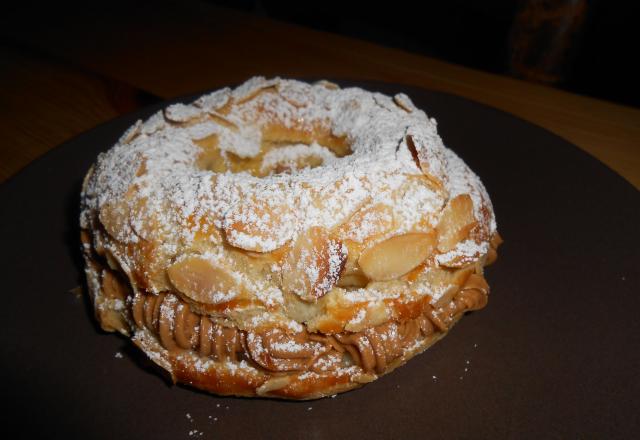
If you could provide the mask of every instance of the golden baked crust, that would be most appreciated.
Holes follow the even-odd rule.
[[[341,89],[327,81],[314,84],[278,79],[253,78],[236,89],[221,89],[188,105],[176,104],[132,127],[110,151],[100,156],[83,183],[81,225],[89,290],[101,328],[131,336],[133,342],[176,381],[219,394],[306,399],[322,397],[355,388],[393,370],[440,339],[465,312],[486,306],[489,289],[482,275],[484,266],[495,259],[499,239],[490,200],[480,181],[454,153],[444,147],[432,121],[404,95],[387,96],[358,89]]]

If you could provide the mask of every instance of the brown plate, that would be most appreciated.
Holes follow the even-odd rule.
[[[41,438],[316,438],[640,438],[639,406],[640,386],[640,193],[599,162],[549,132],[498,111],[453,96],[390,84],[360,83],[363,87],[388,93],[404,92],[437,120],[446,145],[458,152],[483,180],[494,203],[500,231],[505,239],[498,262],[487,270],[492,291],[487,309],[466,316],[444,340],[400,369],[361,389],[331,398],[303,403],[256,399],[220,398],[179,386],[167,386],[124,338],[98,331],[86,301],[67,292],[83,282],[78,237],[78,197],[82,177],[99,152],[108,149],[135,119],[145,117],[166,103],[111,121],[57,148],[0,187],[0,221],[2,285],[0,348],[2,368],[3,431]]]

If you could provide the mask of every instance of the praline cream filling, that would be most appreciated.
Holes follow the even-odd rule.
[[[405,350],[417,344],[420,340],[438,333],[446,332],[459,315],[465,312],[482,308],[487,304],[488,286],[481,275],[470,273],[462,287],[449,294],[450,299],[435,307],[424,299],[410,303],[398,303],[399,319],[356,332],[343,331],[335,334],[311,333],[303,326],[297,329],[275,326],[263,326],[242,330],[228,323],[223,324],[204,314],[194,313],[188,304],[173,293],[149,294],[141,293],[131,294],[118,275],[107,272],[103,276],[102,293],[105,298],[122,302],[123,297],[131,306],[126,312],[126,320],[132,328],[125,330],[145,329],[152,333],[164,348],[174,354],[190,351],[202,357],[208,357],[217,362],[247,362],[254,367],[269,372],[290,372],[311,371],[317,373],[326,373],[356,365],[367,373],[384,373],[388,364],[403,356]],[[354,319],[363,319],[357,312]],[[113,308],[122,313],[122,308]]]

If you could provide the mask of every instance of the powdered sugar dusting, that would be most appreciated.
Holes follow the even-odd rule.
[[[186,122],[200,115],[200,111],[193,106],[178,103],[170,106],[165,109],[165,116],[169,121],[178,122]]]
[[[226,105],[230,98],[231,91],[228,87],[216,91],[212,93],[203,96],[197,99],[193,104],[203,110],[208,112],[215,111],[221,108]]]
[[[334,153],[329,149],[314,142],[309,145],[303,144],[298,144],[287,146],[272,150],[266,154],[263,158],[261,170],[266,171],[279,168],[285,168],[291,170],[302,168],[298,166],[299,161],[310,157],[314,157],[320,159],[323,165],[328,165],[332,161],[337,159]]]
[[[192,104],[175,104],[132,127],[109,152],[100,155],[83,191],[81,220],[83,229],[100,223],[122,243],[153,243],[159,267],[175,261],[182,252],[222,251],[225,240],[237,247],[258,252],[270,252],[294,241],[301,234],[313,227],[332,230],[347,221],[358,211],[380,203],[392,209],[364,218],[362,229],[354,229],[352,240],[362,240],[375,230],[377,221],[393,224],[392,234],[421,231],[434,227],[447,200],[461,193],[470,193],[476,218],[487,217],[491,232],[495,231],[495,220],[490,209],[490,201],[480,181],[453,152],[446,149],[437,133],[435,123],[404,94],[393,98],[355,88],[337,90],[322,83],[313,85],[287,80],[256,77],[235,89],[223,89],[201,97]],[[317,141],[285,143],[261,156],[265,129],[274,123],[304,131],[319,129],[347,140],[350,153],[340,158],[330,147]],[[222,160],[260,160],[258,169],[266,172],[286,170],[259,177],[248,172],[212,171],[198,162],[203,150],[197,141],[215,136]],[[261,284],[244,279],[243,288],[272,306],[283,303],[281,290],[266,279]],[[329,281],[340,271],[346,249],[336,243],[329,251]],[[375,293],[375,289],[355,289],[347,295],[355,301],[360,297],[389,297],[389,292]],[[134,256],[113,252],[121,267],[135,267]],[[311,265],[304,268],[309,279],[324,283],[319,268]],[[425,169],[418,168],[406,136],[411,136]],[[423,170],[440,180],[444,190],[424,182]],[[149,279],[149,290],[157,292],[167,288],[161,280]],[[310,155],[321,161],[320,166],[304,166]],[[469,244],[451,252],[478,251]],[[230,267],[234,273],[241,273],[243,268]]]
[[[482,255],[486,254],[489,248],[489,243],[484,242],[478,243],[473,240],[466,240],[457,244],[454,248],[447,252],[436,256],[436,261],[440,264],[445,266],[462,259],[469,259],[469,260],[477,258]]]

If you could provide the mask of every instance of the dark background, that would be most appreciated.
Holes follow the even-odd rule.
[[[640,108],[640,88],[637,84],[640,72],[636,59],[640,40],[640,2],[616,0],[400,0],[373,2],[334,0],[204,0],[210,3],[307,27],[357,38],[489,72],[506,75],[563,89],[572,92]],[[132,4],[119,0],[83,2],[42,2],[23,0],[3,6],[3,12],[10,16],[13,10],[28,11],[29,21],[24,23],[9,22],[8,26],[30,28],[37,36],[39,23],[66,22],[79,10],[125,14]],[[527,65],[518,67],[513,61],[519,57]],[[8,42],[0,27],[0,44]],[[172,1],[173,7],[180,9],[182,2]],[[153,21],[153,7],[149,7],[149,19]]]
[[[342,0],[303,1],[247,0],[209,0],[209,2],[300,25],[362,39],[490,72],[508,75],[623,104],[640,107],[640,88],[637,84],[640,72],[635,59],[638,55],[640,2],[595,0],[521,0],[486,0],[480,1],[458,0],[424,0],[420,1],[400,0],[377,2],[350,2]],[[518,13],[533,5],[540,10],[569,10],[582,7],[581,22],[568,37],[565,29],[576,19],[568,16],[565,22],[541,23],[529,37],[535,40],[529,54],[532,59],[532,69],[536,68],[536,58],[550,52],[562,42],[564,30],[568,46],[553,67],[557,74],[552,81],[535,78],[513,70],[512,58],[523,38],[523,27],[544,19],[541,14],[525,16],[523,20],[516,20]]]

